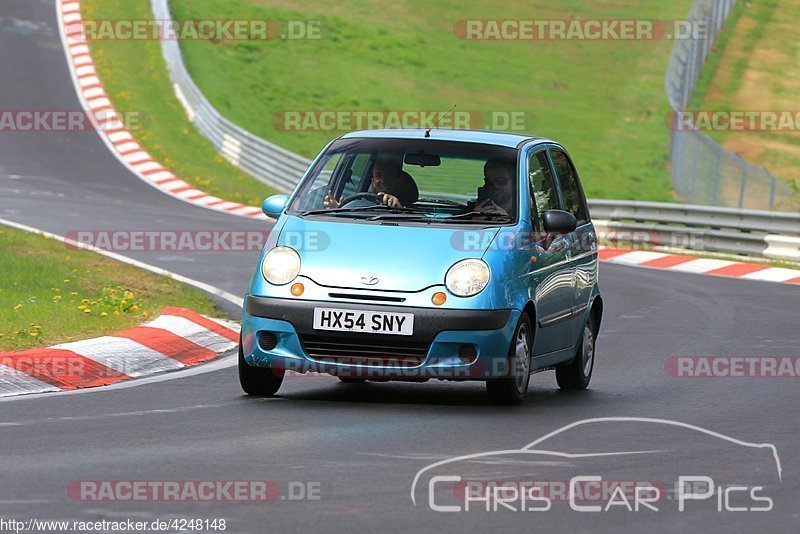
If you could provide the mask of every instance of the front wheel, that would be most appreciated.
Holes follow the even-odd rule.
[[[582,390],[587,388],[592,377],[595,351],[594,331],[593,326],[594,321],[591,315],[584,326],[581,343],[573,360],[569,363],[560,365],[556,367],[556,377],[558,385],[561,389],[568,390]]]
[[[282,383],[284,375],[284,370],[273,371],[271,368],[264,368],[251,366],[244,360],[241,338],[239,344],[238,368],[240,384],[245,393],[252,396],[257,396],[270,397],[276,394]]]
[[[530,376],[531,351],[532,343],[532,333],[531,322],[527,315],[523,315],[518,323],[509,351],[506,363],[506,376],[486,381],[487,394],[492,402],[498,404],[517,404],[521,403],[527,392]]]

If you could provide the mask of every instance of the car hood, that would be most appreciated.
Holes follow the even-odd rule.
[[[499,228],[451,228],[434,225],[404,226],[393,221],[362,223],[347,218],[340,221],[308,220],[290,215],[281,229],[277,244],[290,246],[300,253],[302,262],[300,274],[323,286],[339,288],[369,289],[387,291],[419,291],[436,284],[443,284],[447,270],[457,261],[468,258],[481,258],[497,233]]]

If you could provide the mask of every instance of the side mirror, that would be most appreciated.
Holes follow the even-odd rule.
[[[277,194],[266,198],[262,204],[262,210],[267,217],[275,218],[279,217],[285,207],[288,200],[288,195],[282,194]]]
[[[577,220],[574,215],[562,210],[549,210],[544,213],[544,228],[545,232],[550,233],[566,234],[574,231],[577,227]]]

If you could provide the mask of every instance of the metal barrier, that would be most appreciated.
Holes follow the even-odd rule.
[[[650,245],[726,254],[753,256],[796,262],[800,261],[800,214],[703,206],[660,203],[605,200],[590,200],[590,209],[596,228],[607,241]]]
[[[310,164],[309,160],[258,137],[233,123],[221,115],[211,104],[196,85],[186,69],[177,40],[161,39],[161,45],[176,95],[183,105],[189,118],[203,135],[209,139],[223,156],[234,165],[264,183],[282,192],[288,192],[294,189]],[[172,20],[167,0],[152,0],[151,4],[155,18],[159,20]]]
[[[687,203],[757,209],[797,210],[800,196],[790,185],[775,178],[766,168],[752,165],[744,161],[737,155],[724,149],[706,134],[693,130],[690,125],[688,130],[672,128],[670,158],[672,178],[675,190]],[[710,53],[719,31],[730,14],[736,0],[696,0],[688,18],[694,28],[698,23],[706,23],[709,33],[708,39],[696,40],[675,40],[666,76],[666,89],[669,102],[674,112],[686,110],[704,64]]]

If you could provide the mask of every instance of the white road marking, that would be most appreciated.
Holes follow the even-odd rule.
[[[217,408],[221,407],[221,404],[207,404],[205,405],[196,405],[184,406],[176,408],[165,408],[117,413],[106,413],[77,416],[49,417],[38,419],[31,419],[19,421],[0,422],[0,427],[15,427],[54,422],[61,421],[83,421],[131,416],[139,416],[151,414],[163,414],[180,413],[202,409]]]

